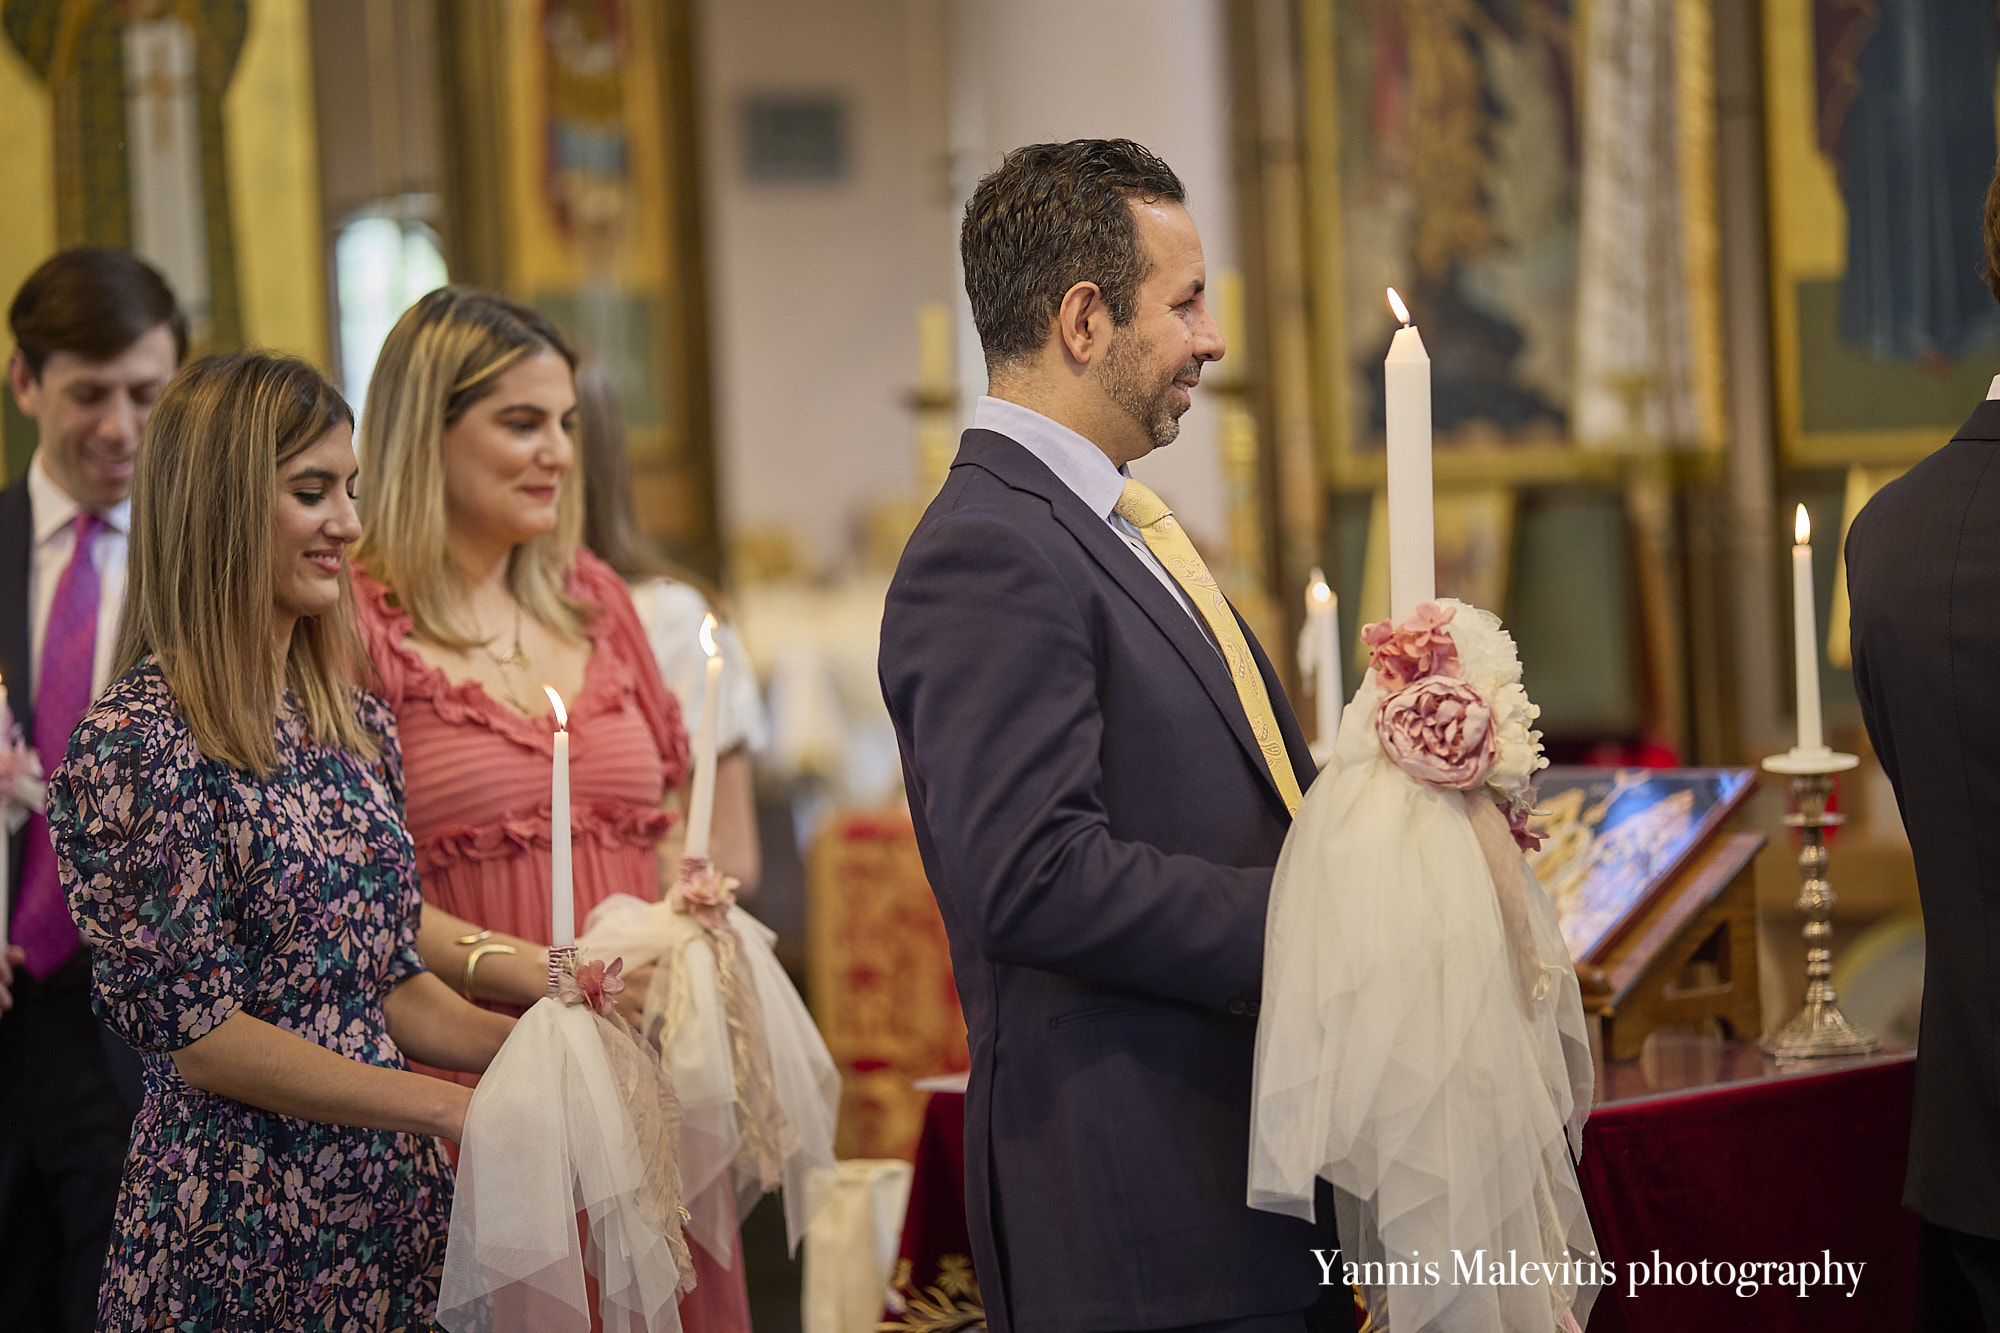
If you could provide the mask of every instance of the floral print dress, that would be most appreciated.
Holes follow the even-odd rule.
[[[402,777],[392,715],[379,699],[362,694],[358,713],[383,752],[376,764],[311,740],[288,693],[279,726],[279,765],[266,780],[203,758],[160,671],[149,658],[112,685],[81,724],[50,787],[50,818],[71,910],[93,954],[94,1007],[145,1059],[145,1092],[126,1162],[100,1298],[100,1330],[432,1329],[452,1183],[437,1139],[321,1124],[267,1112],[186,1084],[170,1055],[240,1010],[365,1064],[407,1067],[386,1029],[384,997],[423,968],[414,945],[420,898],[413,848],[401,817]]]

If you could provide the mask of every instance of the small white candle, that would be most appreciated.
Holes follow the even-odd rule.
[[[1337,734],[1344,693],[1338,641],[1337,599],[1319,568],[1313,568],[1306,598],[1308,631],[1311,641],[1318,747],[1330,746]]]
[[[1395,333],[1385,364],[1385,393],[1390,596],[1391,620],[1399,623],[1411,615],[1418,605],[1435,599],[1435,562],[1432,472],[1432,416],[1430,358],[1404,304],[1392,287],[1388,292],[1390,305],[1403,326]]]
[[[556,948],[575,944],[575,897],[573,880],[569,754],[570,739],[566,729],[566,709],[554,688],[544,685],[552,705],[556,728],[553,738],[553,759],[551,813],[551,945]]]
[[[1798,714],[1797,748],[1802,751],[1825,751],[1821,706],[1809,517],[1804,504],[1798,504],[1795,520],[1795,544],[1792,549],[1794,609],[1795,667]]]
[[[700,631],[700,642],[707,656],[700,716],[697,735],[684,855],[693,858],[706,858],[709,848],[716,777],[717,716],[719,711],[719,685],[723,662],[714,639],[715,617],[711,614],[705,618]]]

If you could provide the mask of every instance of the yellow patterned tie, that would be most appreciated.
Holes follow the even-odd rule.
[[[1151,551],[1190,598],[1218,644],[1259,747],[1290,812],[1296,814],[1302,796],[1263,682],[1244,634],[1216,582],[1179,523],[1159,497],[1139,481],[1128,479],[1113,512],[1138,528]]]

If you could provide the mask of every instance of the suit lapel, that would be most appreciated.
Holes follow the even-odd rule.
[[[0,683],[7,685],[9,704],[29,743],[33,738],[33,707],[29,684],[30,631],[29,620],[29,568],[33,537],[32,510],[25,476],[0,494]]]
[[[1269,791],[1283,807],[1284,799],[1257,743],[1235,685],[1217,649],[1185,609],[1100,515],[1093,513],[1074,492],[1019,443],[991,431],[967,431],[955,466],[969,463],[989,471],[1010,485],[1048,499],[1054,515],[1109,577],[1135,601],[1193,671]],[[1244,626],[1274,705],[1283,697]]]

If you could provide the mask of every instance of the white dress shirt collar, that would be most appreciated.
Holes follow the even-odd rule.
[[[2000,399],[2000,375],[1996,375],[1991,383],[1987,397],[1988,401]]]
[[[39,547],[64,528],[73,523],[82,506],[52,477],[38,448],[32,457],[28,471],[28,484],[34,529],[34,544]],[[101,517],[109,528],[121,534],[129,534],[131,502],[129,498],[102,512]]]
[[[1127,474],[1084,436],[1050,418],[1025,406],[990,396],[980,396],[975,407],[972,427],[1002,434],[1022,445],[1049,469],[1099,517],[1109,520],[1124,488]]]

